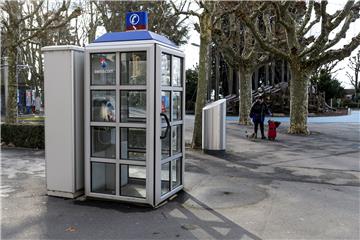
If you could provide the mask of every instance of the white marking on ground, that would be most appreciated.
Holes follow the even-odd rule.
[[[3,185],[5,186],[0,186],[0,197],[9,197],[9,193],[13,192],[16,190],[14,189],[10,186],[8,185]]]

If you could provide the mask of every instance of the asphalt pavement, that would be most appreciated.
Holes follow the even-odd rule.
[[[360,167],[359,163],[360,151],[360,123],[310,123],[311,136],[293,136],[286,133],[288,123],[283,122],[278,129],[278,137],[276,141],[261,140],[251,141],[245,136],[252,132],[252,128],[238,125],[236,121],[227,121],[227,150],[225,154],[209,155],[196,150],[186,149],[185,189],[165,205],[156,209],[117,202],[92,200],[72,200],[46,196],[44,151],[38,150],[3,148],[1,152],[1,235],[1,239],[359,239],[360,197]],[[186,141],[190,142],[191,138],[193,118],[186,118]]]

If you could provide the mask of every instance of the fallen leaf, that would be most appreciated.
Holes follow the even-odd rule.
[[[64,231],[69,232],[76,232],[77,230],[78,229],[73,226],[71,226],[69,227]]]

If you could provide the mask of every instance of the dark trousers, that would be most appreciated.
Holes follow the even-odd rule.
[[[257,136],[258,126],[259,124],[260,126],[261,136],[264,137],[265,137],[264,132],[264,121],[254,121],[254,132]]]

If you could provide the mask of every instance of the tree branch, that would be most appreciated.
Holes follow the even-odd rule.
[[[283,8],[286,6],[282,6],[277,2],[272,2],[272,4],[274,7],[277,18],[277,20],[280,24],[284,26],[286,30],[290,30],[291,27],[286,20],[282,19],[284,18],[284,11],[286,11],[287,10]]]
[[[269,5],[268,6],[269,2],[265,1],[263,2],[262,2],[260,6],[256,9],[255,10],[250,16],[249,18],[253,20],[254,19],[258,16],[259,12],[263,12]]]
[[[224,17],[231,14],[235,12],[240,8],[243,7],[243,3],[239,3],[236,5],[231,7],[231,9],[226,9],[228,10],[222,9],[222,10],[220,14],[220,15],[215,18],[214,19],[213,24],[212,22],[213,26],[220,20]]]
[[[355,81],[353,76],[348,72],[346,72],[346,75],[349,80],[352,86],[353,85],[354,86],[355,85]]]
[[[19,24],[32,17],[37,13],[42,6],[44,2],[44,0],[41,0],[32,12],[24,17],[19,19],[17,23],[18,24]],[[63,6],[65,3],[66,2],[63,2]]]
[[[301,36],[305,28],[305,27],[309,22],[311,18],[311,14],[314,6],[314,1],[310,1],[309,4],[309,5],[305,14],[303,23],[301,24],[299,29],[298,29],[297,33]]]
[[[333,46],[337,43],[343,38],[344,38],[351,22],[355,21],[358,16],[358,10],[360,2],[354,5],[354,1],[348,1],[345,6],[343,10],[337,15],[337,19],[341,21],[336,21],[332,24],[331,21],[333,16],[329,16],[326,12],[326,3],[321,2],[320,11],[322,20],[321,25],[321,33],[319,37],[315,41],[312,46],[303,50],[300,55],[302,57],[310,53],[312,57],[317,57],[320,53],[325,51]],[[344,18],[346,18],[345,22],[341,29],[332,40],[329,41],[328,37],[331,31],[335,29],[341,22]]]
[[[346,18],[344,23],[340,31],[336,34],[334,38],[327,43],[324,48],[324,49],[328,49],[330,48],[339,42],[341,39],[346,37],[346,32],[347,32],[349,28],[351,23],[357,20],[355,18],[353,13],[351,12]]]
[[[193,16],[200,18],[200,14],[196,12],[192,11],[194,10],[189,10],[185,11],[178,9],[174,2],[171,0],[170,3],[172,6],[176,14],[180,15]]]
[[[304,32],[299,32],[299,36],[303,36],[306,35],[313,26],[320,21],[321,17],[321,15],[316,15],[316,18],[302,31]]]
[[[18,41],[16,43],[17,46],[24,42],[33,38],[36,37],[42,33],[47,29],[54,29],[59,28],[66,25],[70,20],[77,17],[81,14],[81,10],[80,8],[76,8],[70,15],[68,18],[67,18],[62,22],[54,26],[50,26],[53,22],[57,20],[63,10],[61,7],[52,17],[47,20],[41,28],[30,35],[28,37],[21,39]]]
[[[336,17],[333,14],[332,18],[336,18],[329,24],[331,24],[331,29],[333,29],[337,27],[344,19],[353,8],[353,7],[358,8],[358,6],[360,3],[359,1],[357,2],[355,6],[354,5],[355,0],[350,0],[348,1],[347,1],[344,7],[339,14],[336,15]]]
[[[271,53],[287,60],[288,61],[290,60],[290,56],[288,54],[281,50],[273,46],[266,41],[266,39],[264,39],[259,31],[255,25],[243,11],[239,10],[238,14],[239,16],[243,21],[246,25],[251,31],[261,47],[265,50],[270,52]]]
[[[330,50],[308,61],[309,66],[310,65],[316,65],[316,66],[324,64],[331,62],[335,60],[340,60],[345,58],[351,55],[351,52],[355,49],[360,45],[360,32],[356,37],[352,38],[351,42],[343,47],[343,48],[335,50]]]

